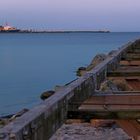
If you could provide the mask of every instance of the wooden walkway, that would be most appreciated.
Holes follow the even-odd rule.
[[[129,94],[123,91],[119,91],[118,93],[112,92],[111,94],[106,92],[107,93],[101,93],[99,92],[95,94],[91,97],[82,103],[79,108],[78,115],[76,116],[75,114],[77,113],[71,112],[71,114],[74,113],[74,116],[78,118],[78,116],[83,119],[83,118],[89,116],[87,117],[91,119],[94,118],[98,118],[109,119],[107,118],[114,119],[118,119],[116,122],[131,136],[135,139],[139,139],[140,137],[140,125],[138,119],[140,119],[140,46],[135,48],[126,50],[126,54],[122,55],[119,66],[114,70],[112,71],[107,72],[107,79],[114,79],[125,80],[127,84],[131,87],[133,91],[129,91]]]

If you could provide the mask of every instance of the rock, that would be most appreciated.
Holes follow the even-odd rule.
[[[116,86],[117,85],[118,90],[123,91],[132,91],[133,89],[126,81],[125,79],[114,79],[113,82]]]
[[[28,111],[29,111],[29,109],[25,109],[27,108],[23,109],[20,111],[13,115],[4,116],[0,118],[0,128],[1,128],[13,121],[17,118],[21,116]]]
[[[7,118],[2,118],[4,119],[0,119],[0,128],[1,128],[8,124],[9,123],[9,119]]]
[[[84,75],[85,71],[86,73],[86,67],[82,67],[78,68],[78,69],[76,73],[78,73],[75,75],[80,76]]]
[[[105,60],[107,56],[104,54],[99,54],[95,56],[88,67],[87,66],[86,70],[89,71],[99,64],[100,63]]]
[[[0,128],[4,126],[5,125],[5,121],[1,119],[0,120]]]
[[[110,56],[114,55],[117,51],[118,50],[113,50],[109,52],[108,55]]]
[[[22,116],[23,114],[29,111],[30,110],[25,108],[23,109],[22,110],[18,112],[9,119],[9,121],[12,121],[18,117]]]
[[[40,97],[43,101],[44,100],[48,98],[54,94],[56,92],[52,90],[44,92],[43,92]]]
[[[110,86],[109,86],[111,83],[115,85],[116,85],[117,89],[120,91],[132,91],[133,90],[131,86],[127,84],[126,80],[124,79],[111,79],[109,80],[108,80],[101,84],[101,86],[100,90],[103,91],[111,91],[112,90]]]
[[[106,81],[102,83],[101,82],[100,90],[103,91],[111,91],[111,88],[109,87],[108,80]],[[111,82],[112,82],[112,81],[111,80]]]
[[[105,60],[107,56],[104,54],[99,54],[95,56],[91,62],[90,65],[89,65],[85,68],[86,67],[81,67],[77,70],[76,74],[77,72],[77,76],[81,76],[85,74],[86,72],[91,70],[100,63]]]
[[[90,124],[86,124],[82,123],[80,124],[65,124],[59,129],[57,131],[50,139],[51,140],[65,140],[63,139],[70,140],[126,140],[130,138],[121,128],[114,128],[116,129],[109,127],[101,127],[97,128]]]

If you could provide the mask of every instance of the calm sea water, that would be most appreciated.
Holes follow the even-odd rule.
[[[116,49],[122,45],[136,38],[140,37],[140,33],[92,33],[57,33],[49,34],[0,34],[0,115],[4,115],[16,112],[24,108],[30,108],[42,101],[40,99],[40,94],[44,91],[52,89],[57,85],[62,85],[76,78],[76,71],[78,67],[83,66],[87,66],[95,55],[99,53],[107,53],[113,49]]]

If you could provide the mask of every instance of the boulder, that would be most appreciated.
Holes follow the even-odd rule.
[[[100,90],[103,91],[111,91],[112,90],[110,86],[109,85],[111,84],[116,86],[119,92],[120,91],[132,91],[133,89],[126,81],[125,79],[112,79],[108,80],[101,84],[101,86]]]
[[[56,92],[52,90],[49,91],[46,91],[41,94],[40,98],[43,100],[47,99],[48,98],[54,94]]]
[[[108,53],[109,56],[113,56],[117,51],[118,50],[113,50]]]
[[[78,68],[78,69],[76,73],[77,76],[81,76],[84,75],[85,71],[86,73],[86,67],[82,67]]]
[[[78,68],[77,72],[77,76],[81,76],[85,74],[87,72],[91,70],[100,63],[105,60],[107,56],[104,54],[99,54],[95,56],[91,62],[90,65],[89,65],[86,67],[82,67]]]
[[[104,54],[99,54],[95,56],[91,62],[89,66],[87,66],[86,70],[89,71],[99,64],[100,63],[105,60],[107,56]]]

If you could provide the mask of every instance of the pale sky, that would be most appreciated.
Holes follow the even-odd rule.
[[[46,29],[54,29],[61,30],[59,29],[68,30],[89,30],[108,29],[112,31],[140,31],[140,0],[0,0],[0,24],[7,22],[11,25],[21,28]]]

